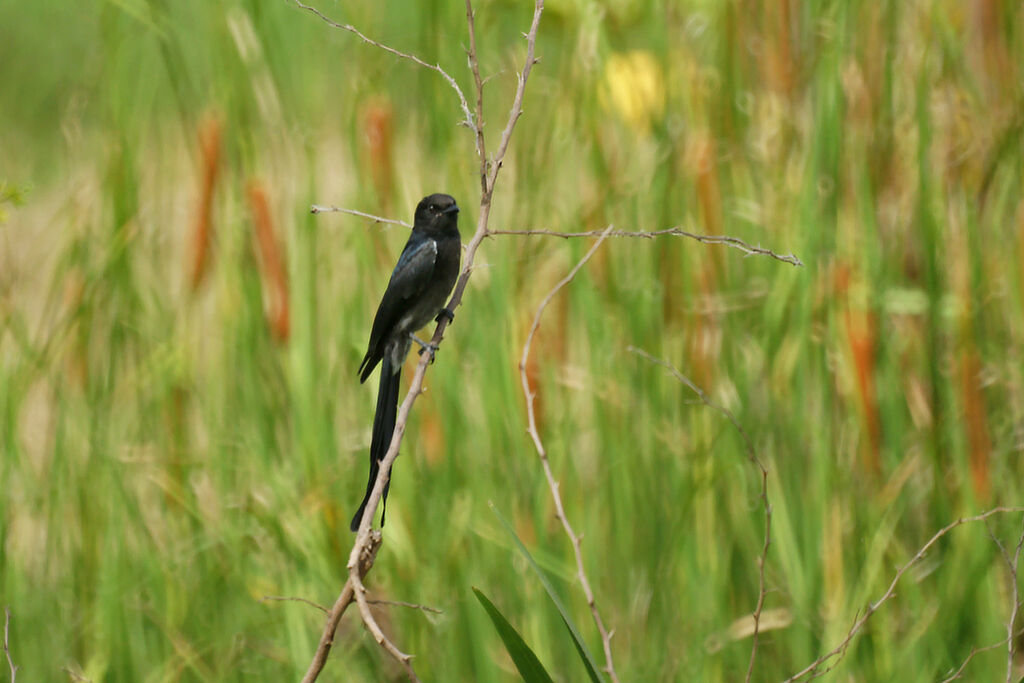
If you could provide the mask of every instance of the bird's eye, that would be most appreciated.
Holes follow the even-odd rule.
[[[436,204],[430,204],[428,208],[429,210],[430,211],[436,213],[438,208]]]

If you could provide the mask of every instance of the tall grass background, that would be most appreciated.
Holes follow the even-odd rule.
[[[733,427],[662,370],[626,350],[634,345],[674,364],[742,422],[768,470],[773,532],[765,569],[768,591],[754,680],[783,679],[838,643],[858,614],[934,531],[961,515],[1021,501],[1024,428],[1024,10],[1013,0],[550,2],[542,20],[535,71],[495,198],[492,228],[684,228],[731,235],[801,257],[803,268],[677,238],[609,241],[547,311],[528,368],[538,390],[539,423],[564,497],[624,680],[742,680],[752,643],[742,625],[756,604],[763,525],[759,477]],[[464,236],[473,230],[479,186],[472,138],[450,89],[436,74],[394,59],[281,0],[0,1],[0,601],[11,609],[10,650],[21,680],[199,681],[296,679],[308,666],[323,616],[303,603],[261,601],[269,594],[331,603],[341,587],[352,537],[346,524],[363,491],[375,387],[355,377],[374,311],[406,231],[339,214],[309,215],[310,203],[331,203],[407,220],[421,195],[444,190],[459,199]],[[495,237],[484,244],[465,299],[417,403],[393,478],[384,546],[368,582],[375,597],[435,605],[443,615],[382,605],[378,617],[427,680],[514,681],[515,672],[471,587],[485,591],[561,681],[584,675],[559,615],[487,506],[493,501],[548,572],[595,649],[598,642],[529,436],[516,365],[535,306],[589,246],[545,237]],[[829,677],[834,680],[938,681],[979,647],[1005,639],[1014,580],[992,535],[1013,551],[1020,516],[955,529],[907,575]],[[382,41],[441,64],[469,90],[463,5],[395,0],[378,4],[319,2],[322,11]],[[509,108],[530,7],[496,0],[476,7],[488,134],[494,140]],[[325,679],[368,681],[402,676],[351,614],[342,623]],[[1006,646],[975,655],[965,672],[970,681],[1005,678]]]

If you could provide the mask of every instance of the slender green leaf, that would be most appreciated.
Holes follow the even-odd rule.
[[[570,634],[591,679],[594,683],[600,683],[602,679],[598,673],[598,668],[593,657],[567,611],[546,575],[518,537],[510,524],[501,514],[493,503],[489,503],[491,508],[514,541],[520,551],[534,570],[552,601],[558,610]]]
[[[533,651],[525,642],[520,635],[489,599],[479,590],[474,587],[473,591],[489,616],[522,678],[528,683],[554,683]]]

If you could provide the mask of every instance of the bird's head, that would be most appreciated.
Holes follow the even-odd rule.
[[[418,204],[415,214],[414,229],[420,229],[426,232],[435,234],[458,233],[457,222],[459,208],[454,198],[445,194],[432,194],[422,199]]]

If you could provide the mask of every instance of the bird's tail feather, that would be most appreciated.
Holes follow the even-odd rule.
[[[370,466],[368,482],[364,498],[350,525],[351,532],[357,531],[378,475],[380,462],[386,454],[391,442],[396,421],[398,398],[400,383],[400,367],[394,369],[386,353],[381,366],[380,381],[370,449]],[[384,523],[385,506],[390,484],[390,471],[389,479],[384,488],[381,500],[381,527]]]

